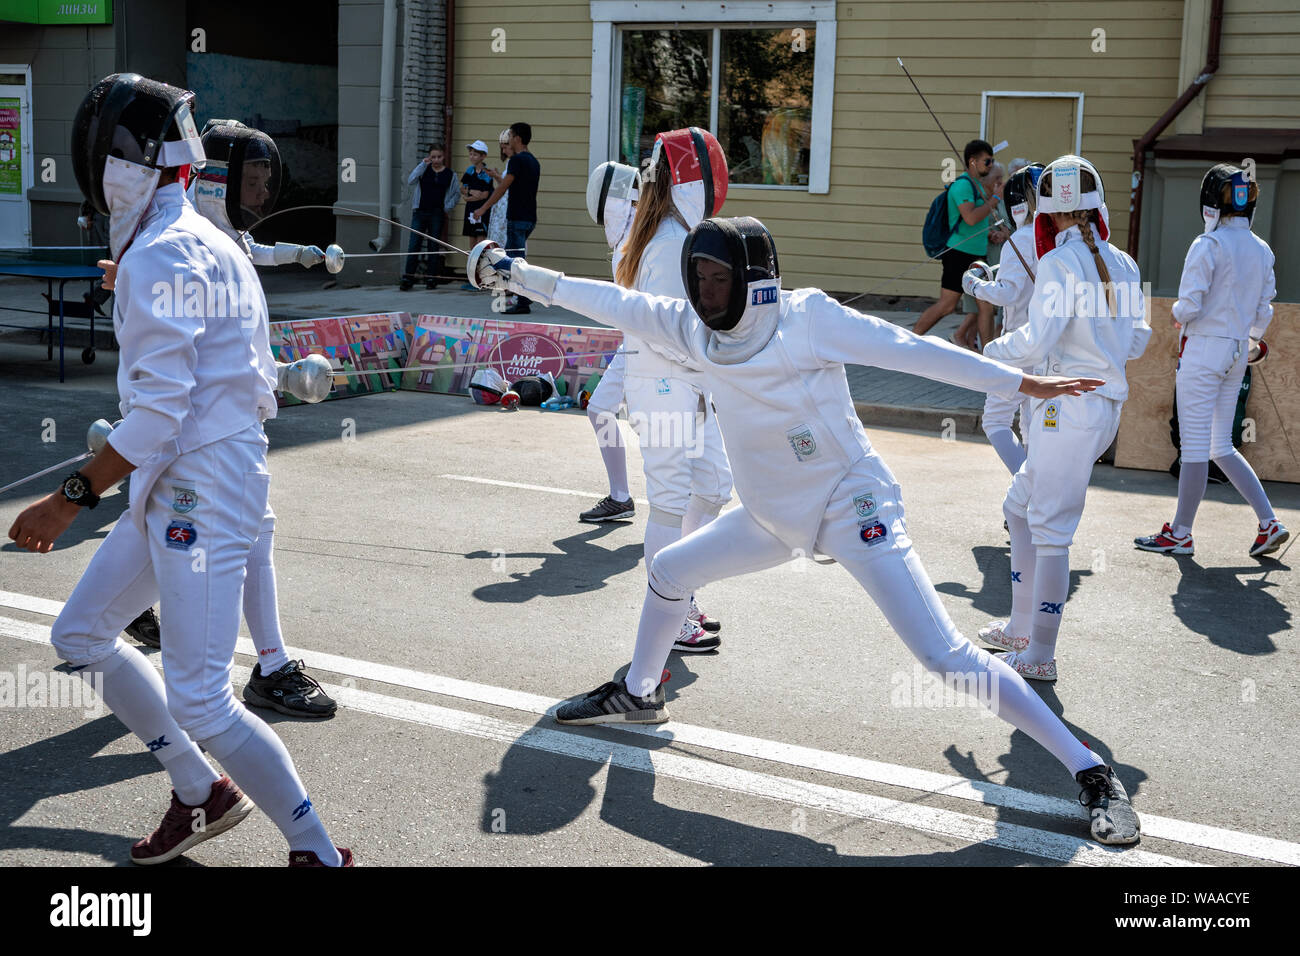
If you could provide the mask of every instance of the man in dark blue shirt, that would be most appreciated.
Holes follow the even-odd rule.
[[[507,207],[507,253],[512,256],[526,257],[526,240],[535,227],[537,220],[537,193],[540,176],[540,164],[527,148],[531,139],[531,125],[520,121],[510,126],[510,142],[513,153],[501,182],[490,197],[476,213],[480,218],[485,217],[489,209],[509,190],[509,200]],[[515,307],[505,310],[505,314],[530,314],[530,300],[520,294]]]
[[[411,232],[400,288],[404,292],[412,287],[416,279],[419,260],[426,244],[431,254],[435,251],[435,244],[418,233],[441,238],[445,215],[444,203],[453,178],[452,171],[444,166],[444,153],[442,147],[431,145],[427,155],[408,176],[408,183],[416,186],[412,199],[412,228],[418,232]],[[425,257],[426,287],[432,290],[441,281],[438,277],[441,271],[441,254],[436,258],[432,254]]]

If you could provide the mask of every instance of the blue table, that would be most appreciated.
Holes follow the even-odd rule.
[[[53,301],[53,282],[59,281],[59,375],[61,384],[65,380],[64,367],[64,288],[69,281],[102,279],[104,271],[96,266],[39,263],[0,264],[0,275],[37,278],[47,280],[47,297],[52,307]],[[93,303],[90,312],[91,346],[83,352],[83,362],[89,364],[94,358],[94,311]],[[47,313],[47,331],[49,336],[46,359],[53,359],[53,310]],[[94,285],[92,280],[91,289],[93,294]]]

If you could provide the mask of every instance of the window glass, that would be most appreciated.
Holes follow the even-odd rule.
[[[723,29],[721,36],[721,73],[717,136],[727,156],[731,183],[808,186],[814,60],[815,27],[775,29]]]
[[[622,30],[622,72],[618,153],[620,162],[638,167],[651,154],[656,133],[693,125],[708,129],[710,118],[712,31],[707,29],[691,30],[633,30]]]

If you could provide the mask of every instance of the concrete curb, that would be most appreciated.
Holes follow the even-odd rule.
[[[933,432],[939,435],[946,428],[952,428],[954,434],[981,435],[980,424],[982,409],[964,408],[946,408],[923,406],[902,406],[854,401],[854,408],[866,428],[877,427],[891,427]]]

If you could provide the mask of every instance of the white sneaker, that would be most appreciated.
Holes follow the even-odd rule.
[[[1009,622],[1001,620],[995,620],[977,631],[977,635],[981,641],[1008,651],[1018,652],[1026,649],[1030,642],[1030,637],[1014,637],[1006,634],[1005,629]]]
[[[688,653],[700,653],[714,651],[720,647],[721,641],[719,637],[706,631],[699,625],[688,618],[684,623],[680,633],[673,646],[673,650]]]
[[[999,658],[1019,674],[1026,679],[1047,682],[1056,682],[1058,677],[1055,657],[1043,664],[1031,664],[1020,659],[1018,654],[1014,652],[1006,652],[993,655]]]
[[[1274,517],[1265,525],[1260,526],[1254,543],[1249,552],[1250,557],[1257,557],[1269,554],[1279,549],[1281,545],[1289,539],[1289,531]]]

